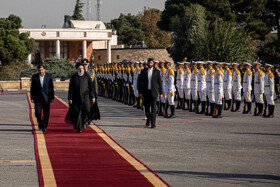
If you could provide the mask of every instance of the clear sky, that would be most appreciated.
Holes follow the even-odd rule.
[[[0,0],[0,18],[7,18],[10,14],[14,14],[18,16],[22,19],[22,25],[26,28],[39,28],[43,25],[45,25],[49,28],[61,28],[63,24],[64,20],[64,15],[72,15],[76,1],[77,0]],[[111,19],[118,18],[121,13],[127,14],[128,13],[135,15],[139,12],[143,11],[144,7],[156,8],[162,10],[164,9],[165,4],[165,0],[101,0],[102,2],[101,10],[100,15],[101,21],[105,22],[109,22]],[[92,0],[92,20],[96,20],[96,7],[95,9],[96,0]],[[80,0],[84,3],[84,7],[83,14],[86,19],[86,0]]]

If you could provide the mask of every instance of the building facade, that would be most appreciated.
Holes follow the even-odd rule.
[[[106,54],[108,62],[111,62],[111,45],[117,45],[117,35],[113,34],[112,30],[106,28],[104,23],[100,21],[82,21],[70,20],[69,17],[65,16],[65,21],[62,28],[55,29],[51,28],[21,28],[19,33],[28,33],[29,37],[33,38],[35,40],[36,46],[34,53],[29,55],[27,60],[28,64],[38,63],[38,61],[42,61],[46,58],[54,57],[59,58],[67,58],[71,61],[75,61],[80,58],[81,59],[87,58],[89,60],[91,59],[93,50],[101,49],[106,50]]]

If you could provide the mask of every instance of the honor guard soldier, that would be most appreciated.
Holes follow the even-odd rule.
[[[224,77],[223,81],[224,97],[225,99],[224,108],[225,106],[224,110],[229,110],[231,108],[232,100],[232,71],[229,69],[230,63],[226,63],[225,61],[224,66]],[[228,105],[226,108],[226,104]]]
[[[254,80],[254,91],[255,103],[255,107],[254,116],[262,116],[263,114],[263,106],[264,102],[263,98],[264,90],[264,78],[265,74],[264,73],[261,69],[261,63],[257,62],[254,62],[255,67]]]
[[[183,101],[183,86],[184,76],[183,63],[181,62],[177,62],[178,69],[177,70],[176,80],[176,84],[178,95],[178,100],[177,107],[175,108],[179,109],[182,109]]]
[[[139,63],[141,62],[135,61],[135,68],[133,76],[133,87],[134,93],[136,100],[136,105],[133,106],[136,108],[140,108],[140,99],[138,95],[138,89],[137,82],[140,71],[140,68]]]
[[[241,73],[239,69],[238,68],[239,64],[237,63],[232,63],[233,69],[233,103],[231,111],[234,112],[240,112],[241,100],[241,91],[242,87],[241,82]],[[234,110],[234,103],[236,103],[236,107]]]
[[[274,66],[270,64],[266,64],[265,63],[266,73],[264,80],[265,92],[264,90],[265,95],[265,99],[266,103],[265,109],[263,117],[272,118],[274,117],[274,111],[275,107],[274,100],[274,90],[275,92],[274,83],[274,76],[271,70]],[[266,116],[266,110],[268,104],[268,113]]]
[[[189,106],[190,98],[191,97],[190,94],[190,87],[191,73],[191,69],[189,67],[190,62],[184,62],[184,70],[185,68],[184,74],[183,89],[184,95],[183,110],[189,110]],[[187,108],[185,108],[185,103],[187,103]]]
[[[280,90],[280,73],[278,69],[276,67],[275,69],[275,88],[276,96],[276,100],[279,99],[280,101],[280,92],[279,94]]]
[[[165,83],[165,76],[167,68],[166,70],[165,66],[165,62],[164,61],[160,61],[159,63],[160,67],[160,72],[162,87],[163,96],[160,100],[159,109],[159,116],[163,116],[163,109],[165,108],[166,102],[166,98]]]
[[[252,82],[252,77],[251,64],[246,62],[245,64],[244,62],[245,72],[243,78],[243,91],[245,106],[244,104],[243,114],[251,114],[251,103],[252,99],[251,98]],[[246,111],[246,107],[247,105],[247,109]]]
[[[156,108],[157,106],[156,113],[157,114],[159,114],[159,109],[160,111],[159,107],[160,108],[159,104],[160,102],[160,94],[157,99]],[[159,65],[159,61],[155,60],[154,59],[154,63],[153,67],[158,70],[160,71]]]
[[[191,66],[191,71],[192,69],[190,84],[191,94],[191,98],[189,107],[189,112],[193,112],[196,111],[197,107],[197,99],[198,101],[197,92],[197,83],[198,85],[197,77],[198,71],[199,71],[196,66],[197,63],[194,61],[192,61]],[[192,103],[194,103],[194,109],[192,109]]]
[[[197,88],[199,100],[197,103],[197,110],[199,107],[200,103],[202,104],[201,111],[196,111],[196,113],[201,114],[205,114],[206,100],[206,70],[204,68],[204,63],[203,61],[199,61],[198,64],[199,70],[197,76],[197,82],[198,80]]]
[[[134,62],[130,62],[128,68],[128,73],[129,71],[128,78],[129,87],[128,96],[128,105],[130,106],[134,105],[135,101],[135,98],[133,88],[133,74],[135,69],[134,66]]]
[[[214,87],[215,101],[215,105],[218,111],[217,116],[214,111],[213,115],[213,118],[222,118],[222,112],[223,96],[224,96],[223,89],[223,72],[221,68],[222,63],[218,62],[216,62],[214,66],[215,71],[214,80]]]
[[[166,64],[167,71],[166,72],[165,81],[166,99],[167,100],[166,104],[165,113],[165,117],[170,118],[175,118],[175,107],[174,103],[175,91],[176,91],[174,83],[175,79],[174,75],[174,71],[171,68],[171,63],[173,62],[167,61]],[[171,112],[171,113],[168,117],[167,113],[168,115],[167,111],[169,106],[170,106]]]
[[[118,73],[117,75],[118,81],[118,85],[117,83],[118,87],[118,92],[117,96],[118,94],[118,99],[116,99],[120,102],[122,102],[122,94],[123,96],[122,89],[123,85],[121,84],[123,84],[122,77],[122,72],[123,70],[122,63],[119,63]]]
[[[215,106],[215,102],[214,87],[214,79],[215,71],[212,66],[213,64],[213,62],[211,61],[207,61],[207,65],[206,82],[206,92],[207,100],[206,107],[206,111],[205,115],[208,116],[213,116],[213,114]],[[208,110],[210,104],[210,111],[208,114]]]

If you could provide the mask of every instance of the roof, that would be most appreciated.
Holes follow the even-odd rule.
[[[105,30],[106,28],[105,24],[101,21],[82,21],[74,20],[70,20],[71,24],[71,28],[86,29],[96,29]]]

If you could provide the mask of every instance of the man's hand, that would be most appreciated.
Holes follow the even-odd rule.
[[[163,96],[163,95],[162,93],[160,96],[160,100]]]
[[[69,104],[71,105],[72,104],[72,100],[69,100]]]
[[[93,98],[92,101],[92,103],[95,103],[95,98]]]
[[[31,100],[31,103],[34,103],[34,100]]]

